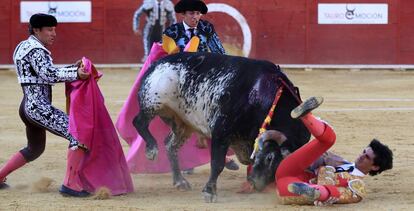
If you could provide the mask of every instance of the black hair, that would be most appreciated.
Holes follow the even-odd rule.
[[[37,13],[37,14],[32,15],[29,21],[29,25],[28,30],[29,30],[29,34],[33,35],[34,33],[34,28],[38,28],[40,29],[43,27],[52,27],[57,26],[57,20],[54,16],[46,14],[41,13]]]
[[[393,153],[389,148],[388,146],[383,144],[379,141],[377,139],[373,139],[368,146],[372,148],[372,149],[375,155],[375,157],[373,161],[375,165],[379,167],[379,169],[377,170],[370,170],[369,175],[373,176],[379,174],[383,171],[390,169],[392,169],[393,165]]]

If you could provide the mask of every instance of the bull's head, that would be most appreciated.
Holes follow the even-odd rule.
[[[249,182],[253,185],[256,190],[260,191],[264,189],[267,185],[275,181],[275,174],[276,170],[284,156],[281,147],[282,143],[287,140],[286,136],[282,133],[278,131],[274,130],[267,130],[259,137],[258,150],[255,154],[254,163],[252,167],[252,171],[248,177]]]

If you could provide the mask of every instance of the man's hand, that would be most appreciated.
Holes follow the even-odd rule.
[[[84,144],[79,143],[79,142],[75,140],[71,142],[70,141],[69,148],[70,149],[74,151],[77,150],[84,150],[82,151],[87,152],[89,151],[88,147]]]
[[[88,73],[85,71],[83,63],[81,63],[78,67],[77,71],[78,77],[81,80],[85,80],[89,78],[90,74],[91,73]]]
[[[79,59],[81,60],[78,60],[75,62],[75,66],[80,67],[82,64],[82,59]]]

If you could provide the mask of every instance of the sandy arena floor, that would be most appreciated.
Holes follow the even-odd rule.
[[[337,142],[332,150],[352,161],[374,137],[388,144],[394,152],[394,169],[375,177],[367,177],[368,197],[358,204],[336,205],[332,208],[342,210],[414,210],[414,71],[401,72],[389,71],[355,71],[286,71],[290,78],[301,90],[302,99],[314,95],[325,96],[325,102],[315,113],[332,124],[337,133]],[[57,190],[64,177],[67,145],[65,140],[49,133],[45,152],[40,158],[9,175],[8,182],[10,189],[0,191],[0,210],[254,210],[293,210],[316,209],[311,206],[294,206],[278,205],[274,193],[236,194],[245,177],[245,165],[238,172],[224,171],[218,181],[218,204],[204,204],[201,195],[201,190],[209,175],[209,166],[197,167],[194,175],[187,176],[193,187],[193,191],[185,192],[178,191],[173,188],[171,174],[151,175],[133,175],[135,192],[127,195],[119,196],[104,200],[83,199],[62,197]],[[26,144],[24,128],[17,111],[22,95],[14,71],[0,71],[0,108],[0,165]],[[138,70],[125,69],[119,70],[104,70],[104,76],[100,81],[100,87],[106,99],[106,104],[114,121],[134,81]],[[63,83],[54,87],[54,104],[63,110],[65,104]],[[40,182],[44,182],[45,178],[53,180],[52,185],[45,189]],[[125,152],[128,148],[122,140]]]

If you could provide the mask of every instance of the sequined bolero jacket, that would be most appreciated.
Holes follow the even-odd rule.
[[[207,52],[209,51],[213,53],[225,54],[225,50],[223,47],[221,42],[216,33],[213,25],[209,22],[205,20],[200,20],[197,26],[197,32],[194,34],[200,38],[200,43],[198,49],[199,52]],[[182,52],[185,47],[185,45],[189,42],[190,38],[186,34],[184,26],[182,22],[171,25],[165,30],[164,34],[172,38],[180,48]]]
[[[52,84],[60,82],[73,81],[77,79],[77,71],[78,67],[74,65],[58,68],[54,66],[50,51],[45,48],[41,43],[35,36],[31,35],[28,39],[23,41],[19,43],[14,52],[13,57],[14,64],[15,64],[18,81],[21,84]]]

